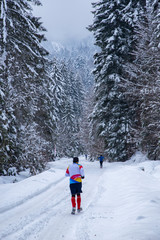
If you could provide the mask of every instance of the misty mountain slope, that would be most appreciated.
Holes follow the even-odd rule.
[[[43,42],[43,46],[48,50],[50,54],[49,57],[51,59],[57,58],[59,61],[63,61],[68,62],[73,71],[81,77],[79,78],[81,78],[85,88],[88,88],[92,86],[94,82],[93,71],[94,66],[93,61],[94,61],[93,56],[97,48],[94,46],[93,39],[92,37],[88,37],[81,40],[72,40],[61,43],[54,41],[49,41]]]

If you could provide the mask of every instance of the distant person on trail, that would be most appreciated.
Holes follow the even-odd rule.
[[[104,158],[101,154],[100,157],[98,157],[100,164],[100,168],[104,167],[103,166],[103,164]]]
[[[84,170],[82,165],[78,164],[79,162],[79,161],[78,157],[74,157],[73,160],[73,164],[72,164],[68,167],[66,171],[65,176],[69,176],[70,178],[70,188],[71,194],[72,210],[71,214],[75,214],[76,208],[76,194],[77,196],[77,212],[81,212],[82,210],[81,206],[81,202],[82,184],[82,178],[83,180],[85,176],[84,174]]]

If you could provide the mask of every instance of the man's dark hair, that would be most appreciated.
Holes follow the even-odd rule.
[[[79,162],[79,158],[78,157],[74,157],[73,159],[73,163],[78,163]]]

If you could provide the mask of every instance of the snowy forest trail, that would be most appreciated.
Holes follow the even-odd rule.
[[[50,169],[41,174],[37,175],[14,184],[0,184],[0,190],[4,198],[0,200],[0,239],[3,240],[61,240],[59,239],[68,240],[91,240],[95,239],[100,240],[159,240],[160,232],[160,217],[159,213],[160,203],[160,191],[159,187],[160,183],[160,162],[146,162],[139,164],[110,163],[104,162],[104,169],[100,169],[98,162],[88,162],[82,156],[79,162],[83,165],[85,172],[85,178],[83,182],[82,204],[83,212],[75,215],[71,215],[71,200],[69,186],[69,178],[64,177],[65,171],[67,167],[72,161],[71,159],[64,159],[50,163]]]
[[[74,229],[77,229],[76,223],[78,224],[70,213],[71,211],[71,207],[69,185],[69,179],[64,177],[65,171],[70,161],[66,160],[67,161],[58,161],[54,163],[52,168],[46,172],[50,172],[54,175],[52,176],[56,175],[55,181],[49,183],[44,187],[37,189],[39,190],[34,191],[32,183],[38,181],[40,186],[43,179],[43,175],[40,180],[35,177],[30,184],[31,192],[33,188],[33,193],[24,197],[22,196],[21,200],[17,197],[15,202],[10,199],[11,203],[2,208],[0,205],[0,239],[12,240],[13,239],[54,239],[59,239],[64,238],[70,229],[72,230],[71,226],[75,225]],[[94,180],[98,181],[100,174],[97,174],[96,168],[94,172],[91,167],[92,171],[87,171],[88,185],[86,195],[84,201],[88,199],[87,204],[84,209],[90,204],[91,200],[91,196],[95,194],[95,191],[93,191],[92,176]],[[11,192],[11,197],[16,194],[13,188]],[[25,188],[25,184],[23,184],[22,188]],[[22,184],[22,181],[16,184]],[[53,232],[53,228],[57,230]],[[82,217],[80,215],[75,217]],[[83,201],[83,195],[82,197],[82,203]],[[18,190],[21,191],[21,188]],[[50,233],[49,228],[51,231]]]

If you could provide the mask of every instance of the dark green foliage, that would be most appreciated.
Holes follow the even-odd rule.
[[[16,167],[18,171],[24,168],[30,168],[31,172],[34,173],[43,169],[46,162],[51,155],[51,147],[49,148],[53,133],[52,126],[54,129],[50,114],[50,110],[47,104],[49,101],[47,83],[49,77],[46,70],[47,68],[48,60],[44,57],[47,55],[47,51],[40,45],[41,41],[45,40],[44,35],[39,32],[44,31],[44,30],[38,18],[34,17],[31,12],[31,8],[28,2],[20,0],[16,1],[2,1],[1,2],[1,27],[0,29],[2,38],[0,43],[1,51],[0,69],[4,72],[1,72],[1,89],[4,94],[4,97],[2,93],[2,105],[0,114],[3,121],[1,129],[2,143],[1,151],[4,156],[2,162],[1,173],[5,170],[6,175],[9,167]],[[31,1],[39,5],[41,1]],[[33,172],[32,168],[36,169]]]
[[[72,70],[71,63],[66,63],[62,62],[61,65],[61,71],[63,82],[63,96],[61,100],[60,112],[59,117],[59,121],[57,124],[57,149],[58,151],[60,156],[67,156],[71,157],[75,155],[79,155],[82,151],[82,146],[81,146],[79,133],[80,131],[80,121],[82,112],[83,98],[83,89],[82,85],[81,80]]]
[[[93,126],[96,121],[96,128],[93,129],[96,133],[97,138],[103,139],[105,143],[105,151],[111,161],[125,161],[132,153],[130,146],[129,137],[130,139],[130,127],[131,123],[130,118],[131,113],[123,87],[123,79],[127,77],[124,68],[124,63],[132,61],[131,51],[133,47],[134,43],[133,33],[134,29],[134,5],[129,1],[108,1],[104,0],[92,5],[96,9],[94,12],[94,23],[89,28],[89,30],[94,32],[95,42],[100,49],[95,55],[95,62],[96,68],[94,72],[95,78],[95,105],[92,116],[92,122]]]
[[[137,40],[136,48],[133,54],[135,58],[132,64],[128,70],[130,77],[130,88],[132,93],[139,103],[138,113],[139,115],[139,147],[142,151],[147,153],[150,159],[159,159],[160,155],[159,136],[160,129],[159,120],[160,113],[159,108],[160,97],[159,86],[160,55],[159,44],[159,32],[158,28],[159,24],[159,19],[156,18],[158,13],[155,9],[155,5],[152,6],[152,2],[148,4],[144,13],[142,16],[141,21],[137,22],[137,28],[136,32]],[[156,1],[153,3],[156,4]]]
[[[95,93],[94,108],[91,116],[92,134],[93,143],[105,142],[104,151],[110,161],[126,161],[137,149],[147,153],[149,158],[154,159],[159,158],[160,151],[159,148],[159,123],[158,119],[160,114],[159,109],[159,42],[160,37],[159,30],[159,1],[129,1],[102,0],[93,4],[94,23],[89,27],[89,31],[93,31],[95,39],[95,44],[100,48],[95,55]]]

